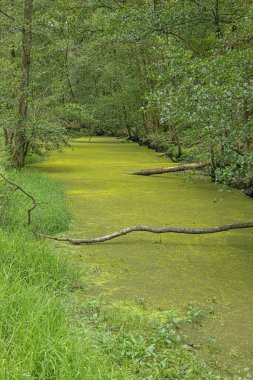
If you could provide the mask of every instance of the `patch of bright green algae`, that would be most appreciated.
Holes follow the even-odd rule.
[[[67,247],[69,255],[90,268],[87,274],[90,285],[89,292],[115,301],[140,302],[155,310],[173,309],[184,307],[192,301],[196,301],[209,315],[196,330],[197,338],[207,342],[215,336],[222,350],[234,365],[237,362],[250,366],[253,353],[253,238],[252,229],[208,235],[178,235],[174,234],[156,235],[145,233],[134,233],[106,243],[88,246]],[[181,173],[147,177],[127,175],[130,171],[168,165],[168,161],[152,151],[134,144],[110,138],[93,137],[90,144],[86,138],[74,140],[71,147],[60,153],[53,153],[48,161],[32,166],[65,183],[69,204],[73,217],[73,221],[69,235],[76,237],[96,237],[111,233],[125,227],[139,224],[157,226],[205,227],[243,221],[251,221],[253,216],[253,201],[236,190],[225,191],[221,185],[211,184],[208,178]]]

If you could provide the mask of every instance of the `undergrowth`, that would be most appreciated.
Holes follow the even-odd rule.
[[[207,364],[200,361],[194,348],[187,344],[187,337],[183,332],[184,325],[195,323],[201,318],[201,310],[191,305],[181,314],[171,310],[154,315],[140,309],[119,304],[115,305],[109,304],[101,299],[87,300],[80,302],[80,297],[73,301],[76,306],[72,307],[70,302],[70,309],[73,314],[72,319],[75,323],[77,330],[86,328],[94,347],[99,347],[105,355],[122,368],[126,367],[131,369],[131,379],[151,380],[155,379],[178,380],[241,380],[252,379],[248,372],[233,374],[225,367],[216,362]]]

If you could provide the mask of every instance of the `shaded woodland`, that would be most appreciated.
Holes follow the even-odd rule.
[[[25,164],[26,156],[32,154],[45,154],[46,150],[58,148],[67,142],[68,130],[79,130],[88,135],[103,135],[124,136],[162,152],[173,160],[188,163],[196,163],[209,160],[211,165],[206,170],[213,180],[241,188],[252,195],[253,87],[253,43],[252,36],[253,6],[251,1],[215,0],[141,0],[137,2],[130,0],[49,1],[35,2],[28,0],[21,2],[0,0],[1,25],[0,122],[5,138],[5,157],[13,166],[21,167]]]

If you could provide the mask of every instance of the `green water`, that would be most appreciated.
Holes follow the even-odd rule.
[[[77,260],[84,268],[88,267],[85,292],[89,295],[100,295],[115,302],[119,300],[135,304],[141,304],[151,310],[158,310],[183,308],[192,301],[196,301],[204,311],[203,321],[194,331],[192,339],[206,344],[215,337],[223,355],[234,364],[239,363],[250,366],[253,353],[253,230],[249,229],[210,235],[156,235],[144,233],[134,233],[106,243],[79,247],[67,246],[67,253],[72,260]],[[225,191],[221,185],[211,184],[208,178],[186,174],[174,174],[146,177],[127,175],[128,171],[168,165],[168,161],[147,148],[110,138],[92,138],[90,144],[86,138],[73,140],[72,147],[61,153],[55,153],[45,162],[33,166],[64,183],[73,219],[70,232],[66,233],[74,237],[96,237],[116,231],[124,227],[140,224],[155,226],[205,227],[243,221],[251,221],[253,217],[253,201],[235,190]]]

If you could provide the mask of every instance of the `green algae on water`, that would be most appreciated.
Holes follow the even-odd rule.
[[[253,336],[253,235],[251,230],[240,230],[212,235],[159,235],[136,233],[103,244],[81,247],[66,246],[68,253],[73,259],[97,269],[97,274],[90,275],[90,289],[94,295],[101,295],[110,300],[136,303],[141,298],[151,308],[160,310],[182,308],[193,301],[211,308],[212,312],[199,328],[197,333],[207,340],[214,336],[232,362],[236,361],[233,353],[237,352],[236,362],[252,364]],[[168,165],[167,159],[159,157],[157,153],[132,143],[124,143],[112,138],[96,137],[89,143],[85,137],[73,141],[71,148],[65,149],[64,153],[53,153],[48,161],[33,166],[64,183],[73,219],[70,235],[76,237],[94,237],[104,235],[132,225],[140,224],[158,226],[204,227],[251,220],[253,213],[253,204],[251,199],[244,196],[236,190],[223,191],[223,186],[211,184],[208,178],[184,173],[145,177],[131,176],[126,173],[135,170]]]

